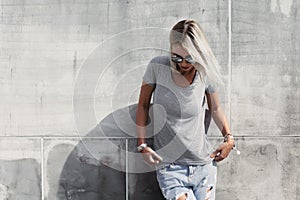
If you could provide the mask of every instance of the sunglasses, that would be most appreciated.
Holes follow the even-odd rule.
[[[195,62],[192,58],[191,55],[188,55],[188,56],[184,58],[179,55],[173,53],[171,56],[171,60],[175,63],[179,64],[179,63],[183,62],[184,59],[187,63],[191,64],[195,64]]]

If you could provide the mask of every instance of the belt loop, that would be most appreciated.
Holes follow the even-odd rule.
[[[189,176],[193,176],[194,170],[193,166],[189,165],[188,164],[189,172]]]
[[[174,163],[170,163],[169,167],[171,168],[171,169],[175,167],[175,164]]]

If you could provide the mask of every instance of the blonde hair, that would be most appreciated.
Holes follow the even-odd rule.
[[[194,20],[190,19],[186,19],[178,22],[173,27],[170,32],[169,39],[171,49],[173,44],[179,44],[188,51],[191,56],[196,62],[194,65],[198,71],[202,80],[207,77],[209,78],[209,81],[211,81],[218,85],[220,84],[223,85],[223,82],[219,70],[219,65],[206,39],[203,31],[199,24]],[[177,65],[170,60],[171,65],[175,70]]]

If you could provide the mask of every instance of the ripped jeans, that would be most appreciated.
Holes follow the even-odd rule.
[[[213,160],[210,164],[204,165],[191,165],[169,164],[165,164],[161,166],[157,169],[157,179],[162,193],[167,200],[177,200],[181,196],[185,194],[187,195],[187,200],[214,200],[215,198],[216,183],[217,175],[217,168],[216,164]]]

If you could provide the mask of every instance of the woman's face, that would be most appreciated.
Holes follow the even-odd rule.
[[[187,62],[186,57],[189,61],[190,60],[189,57],[190,56],[187,50],[179,44],[173,44],[171,47],[171,56],[178,56],[182,58],[183,58],[182,62],[176,64],[179,66],[179,71],[184,73],[188,72],[192,70],[194,70],[194,65],[189,62]]]

